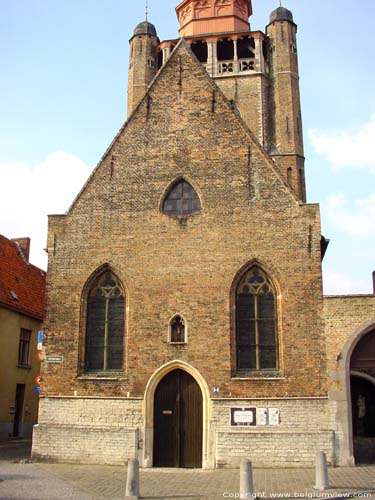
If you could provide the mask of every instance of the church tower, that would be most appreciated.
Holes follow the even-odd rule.
[[[252,14],[252,0],[184,0],[177,6],[176,11],[179,22],[179,33],[186,41],[195,55],[215,82],[224,93],[263,147],[273,158],[284,181],[301,201],[306,202],[304,162],[296,36],[297,28],[291,12],[282,6],[271,13],[270,22],[265,32],[251,30],[249,19]],[[158,45],[158,65],[162,66],[168,59],[178,40],[167,40]]]
[[[159,42],[156,30],[153,24],[149,23],[146,16],[146,20],[138,25],[134,31],[133,36],[130,40],[130,55],[128,81],[128,116],[130,115],[145,93],[149,85],[155,76],[157,69],[157,47]]]
[[[271,13],[270,22],[266,30],[269,40],[271,88],[271,114],[273,121],[271,125],[271,143],[268,150],[280,167],[284,178],[295,193],[302,201],[306,201],[305,177],[304,172],[304,157],[300,100],[299,83],[299,78],[296,37],[297,27],[294,22],[292,13],[284,7],[280,7]]]

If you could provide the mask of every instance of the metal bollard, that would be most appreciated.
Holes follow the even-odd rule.
[[[325,490],[329,488],[328,468],[327,465],[326,454],[322,451],[317,454],[316,461],[316,483],[313,489],[321,490]]]
[[[138,500],[139,498],[140,485],[139,476],[139,463],[137,459],[131,459],[128,463],[127,477],[126,486],[125,500]]]
[[[240,468],[240,499],[249,499],[254,498],[253,478],[252,469],[252,464],[250,460],[242,460]]]

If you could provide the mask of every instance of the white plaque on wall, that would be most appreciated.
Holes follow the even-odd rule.
[[[268,409],[266,408],[257,408],[256,413],[256,418],[258,427],[259,426],[264,426],[268,425]]]
[[[269,425],[275,426],[280,425],[280,409],[276,408],[270,408],[269,411]]]

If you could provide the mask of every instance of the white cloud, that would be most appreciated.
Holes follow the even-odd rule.
[[[375,236],[375,194],[363,199],[355,200],[354,203],[350,205],[343,194],[328,196],[327,203],[327,209],[326,214],[332,227],[334,227],[354,236]]]
[[[354,279],[348,275],[342,272],[337,272],[328,270],[324,272],[324,278],[323,282],[324,286],[324,295],[344,295],[370,293],[369,289],[370,279],[366,282],[362,281],[357,278]]]
[[[31,253],[30,260],[33,264],[46,269],[47,258],[42,249],[46,247],[47,229],[47,215],[65,213],[93,169],[75,156],[62,151],[51,153],[42,163],[35,165],[29,165],[22,163],[0,164],[0,233],[9,238],[28,236],[31,237]]]
[[[328,131],[316,129],[309,129],[309,136],[310,140],[318,154],[327,157],[335,169],[339,169],[345,167],[360,167],[369,169],[375,175],[375,156],[374,152],[375,140],[375,114],[373,114],[368,122],[363,124],[359,129],[350,131]]]

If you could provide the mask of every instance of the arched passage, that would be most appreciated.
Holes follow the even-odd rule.
[[[356,463],[371,463],[375,462],[375,328],[360,339],[356,345],[352,353],[350,363],[350,388],[352,419],[353,445],[354,455]]]
[[[156,442],[154,437],[155,431],[155,417],[154,413],[155,407],[155,399],[157,391],[159,385],[168,374],[178,370],[182,371],[191,376],[198,387],[200,391],[202,399],[202,434],[201,445],[202,449],[201,458],[202,461],[201,466],[206,469],[214,467],[213,455],[209,450],[209,437],[211,413],[211,403],[209,389],[204,379],[196,369],[184,361],[174,360],[160,367],[151,377],[146,388],[144,398],[144,405],[143,409],[145,421],[144,444],[143,467],[152,467],[156,456],[154,452],[154,445]],[[172,409],[164,408],[165,412]]]
[[[338,422],[339,428],[342,432],[342,439],[340,453],[340,465],[349,466],[355,465],[353,430],[354,419],[351,389],[351,379],[355,376],[366,379],[373,378],[364,371],[362,366],[358,372],[358,359],[357,354],[352,358],[353,353],[355,353],[356,347],[361,344],[362,339],[368,338],[368,334],[374,335],[375,329],[375,317],[364,323],[351,334],[338,357],[339,365],[338,363],[337,382],[341,385],[341,390],[333,394],[332,399],[336,401]],[[355,360],[353,364],[351,360]]]

